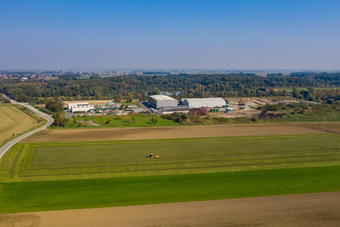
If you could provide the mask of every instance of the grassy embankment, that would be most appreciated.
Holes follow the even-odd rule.
[[[73,143],[35,143],[17,144],[0,162],[1,171],[0,196],[0,213],[113,206],[220,199],[330,191],[340,190],[340,136],[331,134],[312,134],[314,135],[270,136],[219,138],[179,139],[131,141]],[[151,152],[160,155],[160,159],[146,159],[145,156]]]
[[[340,111],[325,111],[321,110],[319,111],[308,111],[302,114],[288,114],[280,119],[275,120],[278,122],[328,122],[335,122],[340,121]]]
[[[45,124],[46,120],[36,115],[31,111],[27,108],[16,105],[8,104],[1,104],[0,107],[0,146],[11,139],[33,129],[39,126]]]

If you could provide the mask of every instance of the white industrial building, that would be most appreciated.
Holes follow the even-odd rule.
[[[87,112],[92,109],[94,109],[94,106],[89,104],[90,103],[68,103],[67,106],[68,110],[71,110],[72,113],[77,112]]]
[[[149,103],[152,107],[157,109],[163,107],[171,107],[176,106],[178,105],[178,101],[175,99],[171,97],[164,95],[153,95],[148,98],[148,101]]]
[[[171,114],[176,112],[183,113],[189,113],[189,107],[187,106],[181,105],[177,105],[179,106],[162,107],[159,108],[161,114]]]
[[[189,106],[189,108],[197,108],[208,107],[208,108],[223,107],[225,104],[226,106],[226,101],[222,98],[184,98],[186,99],[182,99],[182,104],[185,105]]]

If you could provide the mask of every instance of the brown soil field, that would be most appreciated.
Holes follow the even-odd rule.
[[[215,117],[232,118],[244,117],[249,119],[254,116],[258,116],[261,112],[261,111],[254,109],[252,109],[248,107],[245,108],[247,109],[241,110],[236,110],[238,111],[233,110],[228,113],[227,114],[223,112],[211,113],[210,116]]]
[[[309,129],[313,129],[326,132],[328,133],[339,134],[340,136],[340,123],[334,122],[333,123],[329,123],[327,124],[323,123],[305,124],[301,126]]]
[[[84,227],[89,226],[340,226],[340,192],[327,192],[321,193],[250,198],[179,203],[133,206],[106,208],[39,212],[31,213],[0,215],[0,226],[80,226]]]
[[[23,112],[11,105],[0,105],[0,144],[6,140],[7,139],[13,136],[13,134],[19,134],[34,127],[38,125],[38,123],[32,118]]]
[[[85,129],[50,129],[41,131],[25,139],[24,142],[56,142],[79,141],[97,141],[120,140],[153,139],[182,138],[213,137],[244,136],[278,135],[306,134],[311,133],[338,132],[340,127],[340,123],[322,123],[314,124],[308,123],[304,124],[265,124],[243,125],[220,125],[198,126],[186,126],[141,128],[107,128]],[[335,130],[335,132],[333,128],[339,128]]]

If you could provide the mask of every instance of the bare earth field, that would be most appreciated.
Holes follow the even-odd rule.
[[[335,123],[321,123],[305,124],[301,126],[309,129],[313,129],[329,133],[339,134],[340,136],[340,123],[338,123],[334,122]]]
[[[26,142],[56,142],[79,141],[97,141],[120,140],[153,139],[182,138],[215,137],[238,136],[280,135],[304,134],[315,133],[322,133],[327,132],[340,134],[340,123],[293,123],[291,124],[265,124],[243,125],[220,125],[198,126],[157,127],[149,128],[109,128],[87,129],[52,129],[40,131],[24,140]]]
[[[164,204],[90,209],[38,212],[32,213],[0,215],[0,226],[92,226],[339,226],[340,222],[340,192],[327,192],[325,193],[320,193],[251,198],[207,201]]]
[[[10,137],[14,134],[18,134],[30,129],[38,124],[35,120],[26,114],[11,105],[0,105],[0,144]]]

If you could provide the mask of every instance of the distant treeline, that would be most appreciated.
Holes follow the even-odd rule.
[[[82,78],[74,75],[62,76],[55,80],[30,80],[22,81],[17,78],[0,80],[0,92],[8,95],[12,98],[19,101],[38,102],[49,97],[64,97],[68,99],[111,99],[134,98],[145,99],[147,94],[157,94],[163,91],[168,92],[179,98],[184,97],[251,97],[274,96],[293,96],[306,99],[313,101],[319,100],[326,100],[328,96],[332,96],[333,102],[339,100],[340,77],[340,73],[297,73],[287,76],[271,74],[267,77],[256,76],[255,74],[194,74],[161,75],[153,76],[133,75],[109,77],[104,78],[96,76],[92,76],[89,78]],[[290,91],[284,88],[304,88],[304,90],[298,90]],[[333,88],[320,91],[316,88]]]

